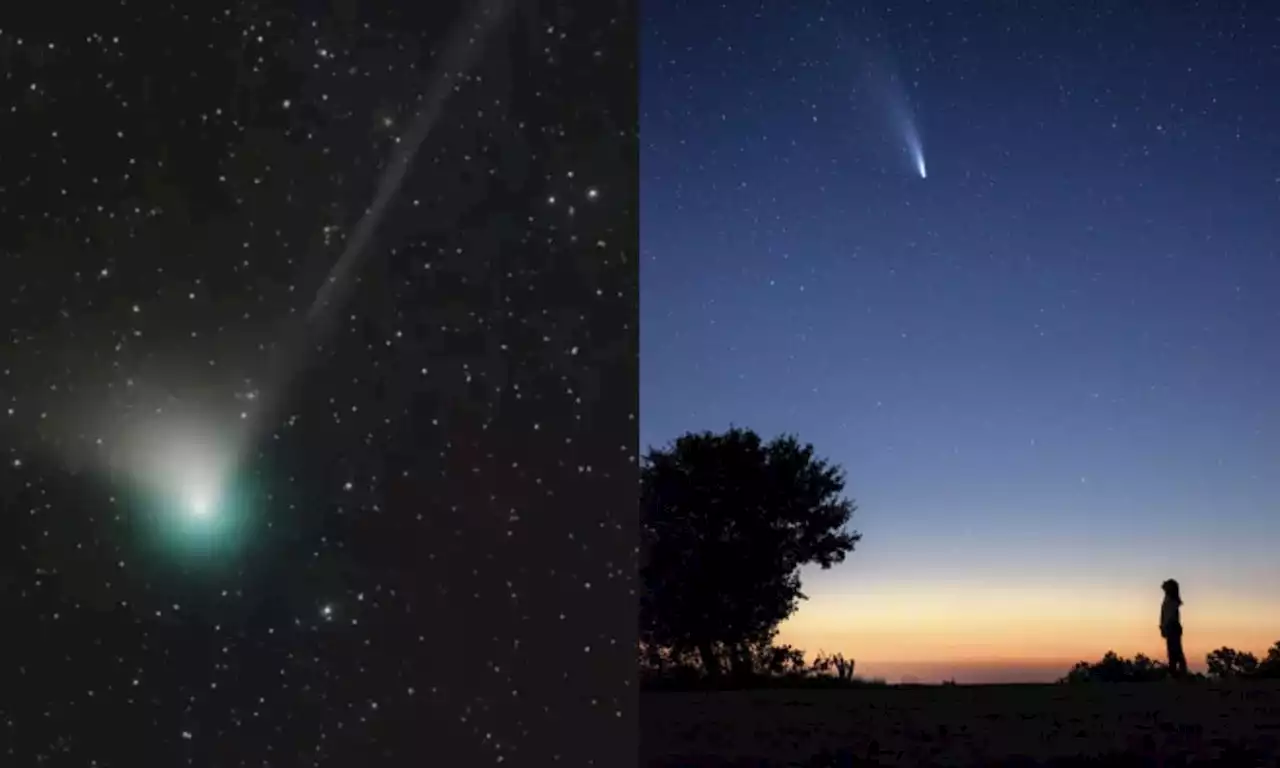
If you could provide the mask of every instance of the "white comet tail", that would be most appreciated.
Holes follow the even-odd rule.
[[[908,153],[915,172],[922,179],[927,179],[927,170],[923,147],[913,125],[908,122],[905,132],[905,141]]]

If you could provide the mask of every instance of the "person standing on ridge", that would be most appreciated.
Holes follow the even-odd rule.
[[[1161,610],[1160,621],[1161,636],[1165,638],[1167,647],[1168,667],[1173,677],[1184,677],[1187,673],[1187,664],[1182,644],[1182,628],[1180,618],[1180,608],[1182,604],[1178,581],[1169,578],[1162,585],[1165,595]]]

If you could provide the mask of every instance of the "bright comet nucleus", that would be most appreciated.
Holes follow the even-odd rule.
[[[190,514],[197,518],[206,518],[213,514],[215,503],[211,493],[200,489],[196,489],[188,493],[187,498],[187,509]]]
[[[236,433],[226,425],[230,422],[211,409],[181,408],[170,401],[164,411],[154,410],[116,429],[108,470],[131,487],[129,504],[160,553],[183,562],[186,567],[201,561],[214,567],[219,561],[229,563],[242,542],[248,523],[248,489],[235,461],[234,448]]]
[[[927,170],[922,143],[912,122],[904,121],[904,138],[907,150],[916,173],[921,179],[927,179]]]

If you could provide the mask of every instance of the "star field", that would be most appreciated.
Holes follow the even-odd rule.
[[[4,151],[0,155],[0,436],[0,600],[7,636],[0,671],[0,758],[5,764],[255,766],[462,764],[613,765],[608,753],[635,754],[633,716],[636,303],[635,96],[633,27],[626,5],[596,4],[568,16],[521,2],[451,3],[417,11],[385,4],[109,2],[74,8],[41,3],[28,18],[0,20]]]

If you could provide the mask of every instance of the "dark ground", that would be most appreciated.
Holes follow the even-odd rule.
[[[1069,686],[1047,685],[889,687],[829,691],[775,690],[680,693],[647,693],[642,696],[642,765],[651,766],[1041,766],[1108,765],[1121,766],[1192,765],[1237,766],[1280,765],[1280,684],[1274,683],[1159,683]]]

